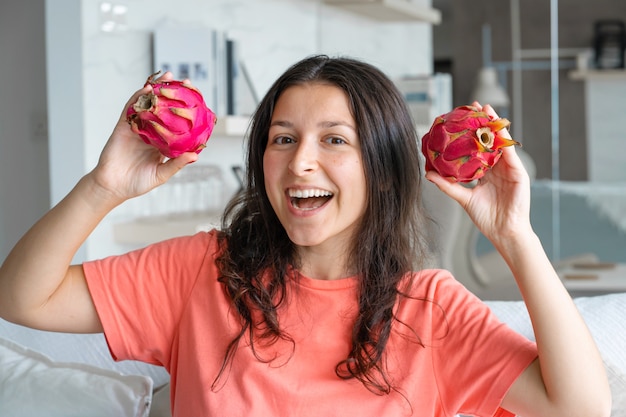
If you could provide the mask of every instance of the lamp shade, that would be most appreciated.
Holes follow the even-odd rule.
[[[476,85],[470,97],[470,101],[477,101],[483,105],[485,104],[489,104],[493,107],[505,107],[509,105],[510,101],[508,95],[504,89],[499,85],[495,68],[491,67],[482,67],[479,72]]]

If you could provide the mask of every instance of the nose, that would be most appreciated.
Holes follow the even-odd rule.
[[[299,140],[292,156],[289,166],[290,171],[295,175],[305,175],[314,172],[317,168],[319,163],[318,160],[318,151],[315,141],[307,140]]]

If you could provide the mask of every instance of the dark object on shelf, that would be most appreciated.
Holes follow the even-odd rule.
[[[231,168],[237,180],[239,187],[239,188],[236,193],[240,193],[244,190],[245,180],[245,175],[242,167],[240,166],[232,166]]]
[[[595,64],[598,69],[608,69],[625,68],[624,61],[624,54],[626,50],[626,30],[624,22],[619,20],[601,20],[594,23],[594,42]]]

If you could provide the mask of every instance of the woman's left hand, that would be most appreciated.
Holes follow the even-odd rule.
[[[510,388],[502,402],[502,407],[518,415],[531,416],[548,415],[587,416],[610,415],[610,389],[600,354],[591,335],[570,296],[552,265],[530,223],[530,179],[514,147],[505,147],[499,161],[471,188],[444,178],[432,171],[426,173],[426,177],[463,207],[482,233],[492,242],[509,267],[516,281],[530,317],[537,346],[538,358],[521,374]],[[483,110],[497,118],[494,110],[486,105]]]
[[[498,162],[472,187],[442,177],[434,171],[426,172],[426,178],[437,185],[439,189],[458,202],[466,211],[481,232],[495,244],[502,239],[506,239],[521,231],[530,228],[530,178],[513,146],[503,148],[502,155]],[[490,105],[481,106],[477,103],[472,103],[495,118],[499,117]],[[504,130],[501,134],[510,138],[508,131]]]

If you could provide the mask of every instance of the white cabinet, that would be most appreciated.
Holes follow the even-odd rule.
[[[212,136],[221,137],[229,137],[240,138],[244,137],[247,131],[251,118],[247,116],[218,116],[216,124],[212,133]]]
[[[581,80],[585,83],[585,105],[588,177],[588,181],[626,181],[626,166],[624,162],[623,151],[626,147],[626,130],[623,126],[626,106],[626,70],[591,70],[587,71],[575,71],[570,74],[570,79]]]
[[[441,21],[441,15],[440,11],[425,5],[421,5],[409,0],[324,0],[324,3],[336,7],[377,20],[386,21],[421,21],[438,25]]]

